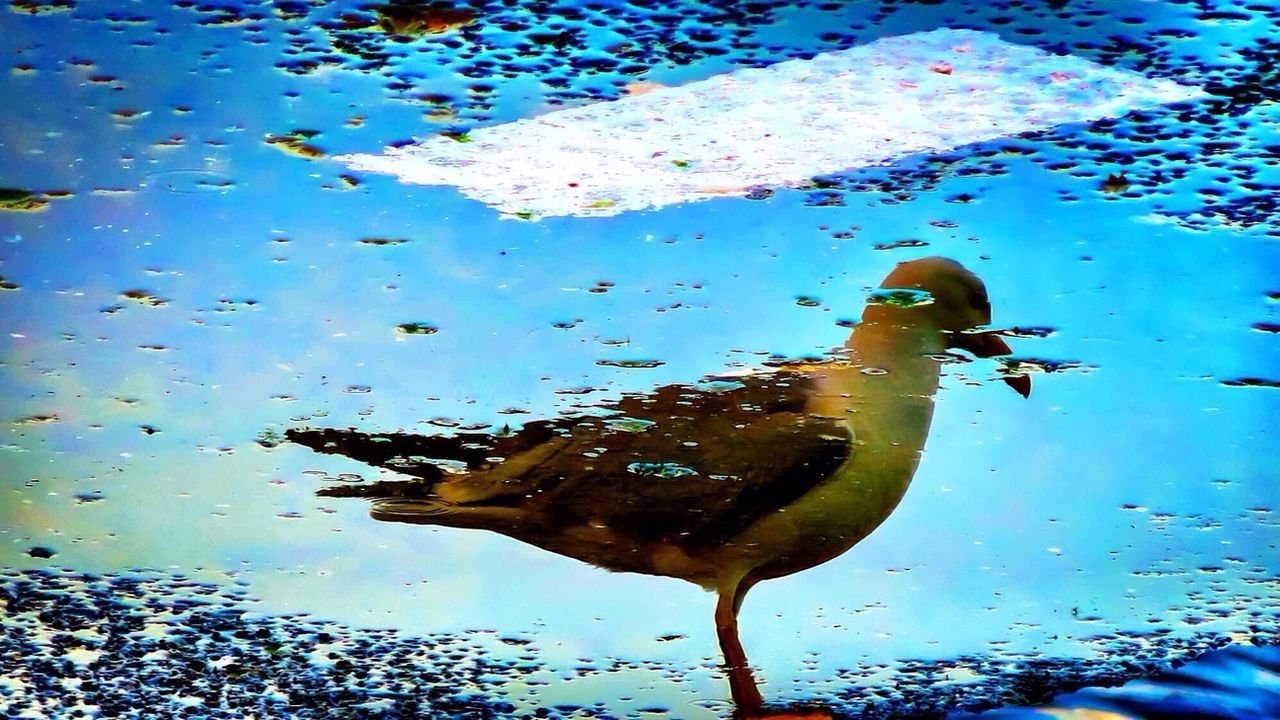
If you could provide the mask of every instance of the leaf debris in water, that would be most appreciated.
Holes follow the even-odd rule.
[[[68,11],[74,8],[75,4],[73,0],[11,0],[9,4],[11,12],[33,15],[44,15]]]
[[[430,324],[417,322],[402,323],[396,327],[397,332],[404,334],[417,335],[428,335],[437,333],[439,328]]]
[[[1221,385],[1233,387],[1257,387],[1280,388],[1280,380],[1271,379],[1256,377],[1242,377],[1233,379],[1222,381]]]
[[[158,297],[149,290],[141,289],[130,289],[118,293],[121,299],[131,300],[144,305],[149,305],[153,307],[159,307],[167,304],[168,300]]]
[[[904,239],[896,241],[884,243],[877,243],[872,248],[876,250],[889,250],[903,248],[923,247],[930,245],[927,241],[916,239]]]
[[[907,288],[881,288],[868,295],[868,304],[877,305],[886,305],[906,308],[931,304],[933,300],[932,295],[922,290]]]
[[[697,474],[696,470],[676,463],[666,462],[632,462],[627,467],[627,471],[638,475],[656,477],[668,479]]]
[[[1109,174],[1101,184],[1100,189],[1105,193],[1116,193],[1124,191],[1129,187],[1129,183],[1124,172]]]
[[[616,360],[602,359],[596,361],[596,364],[601,366],[634,369],[642,369],[655,368],[664,365],[665,361],[655,360]]]
[[[618,417],[605,420],[606,426],[611,430],[619,432],[637,433],[644,432],[657,424],[655,422],[639,418],[625,417]]]
[[[470,23],[475,19],[475,13],[469,9],[444,7],[432,3],[428,4],[388,4],[375,7],[378,25],[384,32],[398,39],[407,39],[430,35],[442,34]]]
[[[998,372],[1003,376],[1017,376],[1031,374],[1047,374],[1073,371],[1087,373],[1096,369],[1095,365],[1086,365],[1079,361],[1045,359],[1041,358],[1003,358],[998,361],[1002,364]]]
[[[14,421],[15,424],[24,425],[51,424],[59,422],[61,418],[55,414],[35,414],[22,417]]]
[[[308,159],[320,159],[326,156],[325,151],[306,141],[319,134],[318,131],[297,129],[285,135],[268,135],[264,141],[267,145],[277,148],[282,151]]]
[[[31,191],[13,188],[0,188],[0,210],[20,212],[37,212],[46,209],[48,202],[45,198],[37,196]]]

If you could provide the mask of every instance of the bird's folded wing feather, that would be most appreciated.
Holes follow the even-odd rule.
[[[377,497],[414,495],[443,498],[470,505],[497,505],[522,508],[549,525],[564,527],[590,523],[635,539],[674,542],[683,545],[713,544],[732,537],[763,514],[785,506],[827,477],[847,459],[851,445],[848,429],[840,419],[806,414],[804,405],[812,389],[805,374],[783,372],[736,378],[732,383],[663,386],[650,393],[631,395],[601,408],[603,415],[580,415],[530,423],[514,434],[434,436],[362,433],[352,430],[291,430],[288,439],[322,452],[339,454],[421,478],[414,488],[390,488],[387,483],[345,487],[334,495]],[[465,473],[443,473],[427,458],[465,465]]]

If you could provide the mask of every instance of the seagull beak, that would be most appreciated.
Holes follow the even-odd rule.
[[[1025,374],[1019,375],[1006,375],[1001,378],[1005,383],[1023,397],[1028,398],[1031,391],[1032,382],[1030,376]]]
[[[953,346],[967,351],[978,357],[984,358],[1009,355],[1013,352],[1000,335],[991,331],[976,333],[954,333],[952,342]],[[1023,373],[1018,375],[1007,375],[1002,378],[1004,382],[1024,398],[1029,397],[1031,390],[1031,378]]]

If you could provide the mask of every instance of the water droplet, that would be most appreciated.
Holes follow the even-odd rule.
[[[908,288],[880,288],[870,294],[868,298],[868,303],[874,305],[886,305],[907,308],[932,304],[934,300],[931,294],[923,290]]]
[[[397,325],[396,329],[398,333],[413,335],[429,335],[437,333],[439,328],[430,324],[418,322],[410,322]]]
[[[632,462],[627,467],[627,471],[638,475],[668,479],[697,474],[696,470],[676,463],[666,462]]]

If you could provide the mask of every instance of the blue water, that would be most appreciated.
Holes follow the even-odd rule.
[[[1127,17],[1103,2],[1050,11],[987,3],[803,5],[746,11],[746,4],[674,5],[686,14],[604,1],[582,21],[535,3],[474,5],[472,23],[415,38],[338,27],[342,13],[373,22],[358,3],[219,3],[192,7],[79,0],[67,9],[32,1],[0,10],[0,184],[47,202],[36,213],[0,209],[0,421],[0,561],[6,569],[175,575],[242,590],[253,613],[272,618],[299,612],[346,629],[388,628],[402,637],[475,637],[479,655],[504,653],[501,637],[521,637],[549,686],[473,677],[468,691],[512,715],[540,708],[571,714],[719,717],[732,712],[711,618],[715,599],[679,579],[609,572],[487,532],[376,522],[363,501],[314,495],[339,480],[394,480],[393,473],[275,440],[299,426],[433,433],[451,422],[502,427],[780,358],[820,355],[844,341],[868,294],[900,260],[940,254],[965,264],[987,284],[996,328],[1051,328],[1048,337],[1010,337],[1014,356],[1038,368],[1028,400],[1006,389],[995,359],[946,366],[920,468],[898,510],[863,543],[830,563],[755,587],[741,610],[742,640],[768,703],[817,705],[839,713],[1022,704],[1004,689],[1026,664],[1052,660],[1050,676],[1122,678],[1158,670],[1220,644],[1274,641],[1277,623],[1280,316],[1275,9],[1226,3],[1144,3]],[[340,163],[296,156],[263,140],[306,128],[327,155],[526,117],[562,104],[611,100],[627,81],[677,82],[942,25],[994,30],[1006,39],[1214,88],[1208,100],[841,174],[829,183],[842,204],[818,205],[811,191],[782,189],[763,200],[729,198],[607,218],[512,221],[446,187],[410,186],[370,174],[348,188]],[[542,30],[569,34],[519,55],[523,36]],[[580,58],[626,56],[619,69],[592,71]],[[21,708],[17,682],[0,685],[0,708]],[[0,655],[0,677],[20,677],[17,655]],[[433,334],[397,333],[403,323],[430,324]],[[660,359],[651,369],[599,363]]]

